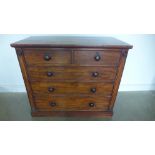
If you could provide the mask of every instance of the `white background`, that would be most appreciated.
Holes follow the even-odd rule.
[[[119,34],[122,38],[122,34],[155,34],[155,23],[154,16],[155,12],[154,5],[155,7],[154,0],[92,0],[43,0],[45,1],[37,0],[12,0],[14,1],[6,0],[4,1],[0,0],[0,33],[7,34],[77,34]],[[143,155],[147,154],[151,155],[155,154],[154,144],[155,134],[155,126],[154,122],[0,122],[0,154],[4,155],[8,155],[12,154],[19,155],[35,154],[40,155],[44,154],[49,155],[53,154],[58,155],[66,154],[69,155],[77,154],[84,155],[88,154],[91,155],[105,154],[112,155],[136,155],[138,154]],[[141,51],[138,50],[139,53],[133,52],[133,56],[129,56],[128,61],[133,57],[137,60],[137,65],[145,63],[146,60],[138,62],[140,56],[142,60]],[[10,53],[5,55],[10,56],[8,59],[15,58],[15,53],[10,51]],[[19,75],[19,81],[22,83],[21,79]],[[152,55],[150,59],[155,59]],[[14,65],[8,72],[14,68]],[[4,63],[2,68],[5,68]],[[125,40],[124,35],[122,39]],[[0,46],[2,46],[1,41]],[[153,71],[152,76],[155,71]],[[147,80],[147,75],[145,75]]]
[[[155,68],[154,70],[155,62],[155,35],[138,34],[136,35],[131,34],[125,35],[104,34],[100,34],[100,35],[109,36],[115,37],[119,39],[129,43],[133,45],[133,49],[129,51],[126,64],[123,75],[119,91],[136,91],[151,90],[155,90]],[[15,50],[15,49],[10,47],[10,44],[21,39],[23,39],[33,35],[0,35],[0,40],[1,44],[0,49],[0,75],[1,73],[0,80],[0,91],[3,92],[21,92],[25,91],[25,88],[23,80],[16,55]]]

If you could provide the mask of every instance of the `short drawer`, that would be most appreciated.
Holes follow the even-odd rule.
[[[108,96],[111,95],[113,87],[113,84],[111,83],[78,83],[74,82],[70,83],[62,82],[48,82],[46,83],[32,82],[32,89],[34,93],[42,93],[46,94],[47,93],[52,95],[56,95],[61,94],[61,95],[68,94],[83,94],[81,95],[88,94],[95,95],[97,94],[104,95]]]
[[[116,50],[104,50],[100,51],[94,50],[87,51],[89,50],[85,50],[73,51],[75,52],[74,54],[75,64],[82,65],[87,65],[94,66],[92,65],[101,66],[117,66],[119,64],[120,54],[121,56],[121,52],[122,51],[114,49]]]
[[[35,48],[33,49],[24,49],[24,53],[26,64],[29,66],[33,65],[36,66],[48,66],[59,65],[57,66],[61,65],[70,64],[71,62],[71,50],[67,49],[46,49],[38,48],[40,49]]]
[[[49,96],[51,95],[45,96],[38,95],[38,96],[33,97],[35,98],[35,102],[36,108],[40,110],[55,111],[104,111],[108,110],[109,102],[110,102],[110,98],[100,97],[95,97],[89,96],[85,97],[79,96],[74,96],[54,97]]]
[[[95,66],[89,67],[54,67],[50,66],[52,67],[29,67],[28,70],[29,76],[31,81],[45,82],[54,81],[74,81],[91,82],[101,82],[107,81],[109,82],[114,81],[116,75],[117,69],[113,67],[93,67]]]

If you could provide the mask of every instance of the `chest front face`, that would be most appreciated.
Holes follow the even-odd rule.
[[[58,116],[72,116],[76,115],[81,116],[111,116],[113,112],[113,108],[117,94],[128,50],[129,49],[111,48],[85,48],[81,47],[75,48],[46,48],[32,47],[34,48],[17,47],[16,50],[22,73],[25,83],[31,107],[33,116],[57,115]]]

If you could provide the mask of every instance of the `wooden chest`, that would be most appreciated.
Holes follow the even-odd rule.
[[[110,37],[94,37],[62,36],[39,36],[35,37],[30,37],[10,45],[15,47],[28,95],[32,111],[32,116],[78,116],[97,117],[112,116],[113,112],[113,108],[117,94],[126,59],[128,52],[132,47],[131,45]]]

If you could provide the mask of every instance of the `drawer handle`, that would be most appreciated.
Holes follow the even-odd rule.
[[[90,89],[92,93],[95,93],[96,92],[96,88],[92,88]]]
[[[49,87],[48,90],[50,92],[54,92],[55,90],[55,88],[51,87]]]
[[[49,104],[51,107],[55,107],[56,105],[56,103],[54,102],[50,102]]]
[[[92,75],[94,77],[98,77],[99,75],[99,73],[97,72],[93,72]]]
[[[95,107],[95,103],[89,103],[90,108],[91,107]]]
[[[47,72],[47,76],[50,77],[54,75],[54,73],[52,72]]]
[[[44,60],[49,61],[51,58],[51,56],[47,55],[45,55],[44,58]]]
[[[99,61],[101,59],[100,55],[97,55],[93,58],[97,61]]]

